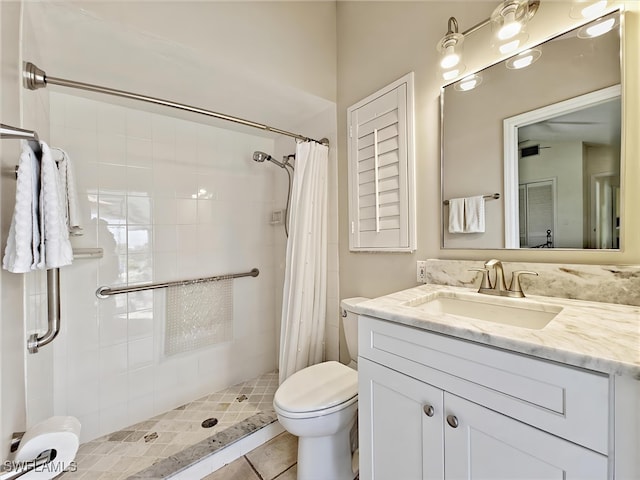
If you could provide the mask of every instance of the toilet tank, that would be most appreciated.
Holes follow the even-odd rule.
[[[352,361],[357,361],[358,353],[358,315],[353,312],[352,308],[359,303],[370,299],[363,297],[353,297],[341,301],[341,310],[342,314],[344,331],[349,355]]]

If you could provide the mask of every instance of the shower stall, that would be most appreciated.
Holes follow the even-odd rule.
[[[289,171],[294,134],[251,121],[234,122],[241,117],[206,119],[215,111],[196,107],[168,109],[140,94],[121,101],[100,95],[100,90],[54,88],[76,82],[47,76],[31,66],[34,81],[49,83],[53,87],[23,94],[24,125],[36,127],[42,140],[66,150],[74,161],[86,234],[72,239],[76,248],[103,248],[104,258],[80,260],[60,271],[61,331],[57,339],[37,354],[25,356],[27,427],[51,415],[74,415],[82,421],[82,442],[119,430],[219,390],[276,369],[286,239],[284,225],[271,225],[272,213],[286,208],[288,182],[278,169],[266,169],[252,161],[255,152],[271,152],[263,157]],[[61,53],[49,55],[50,50],[76,44],[73,39],[90,37],[111,49],[108,58],[150,57],[157,65],[154,69],[167,71],[178,63],[184,88],[192,76],[191,52],[80,11],[68,4],[24,3],[24,58],[54,72]],[[259,268],[259,276],[232,280],[231,291],[225,292],[232,306],[232,333],[217,343],[170,355],[166,348],[168,299],[164,289],[134,291],[99,299],[96,295],[97,288],[168,282],[248,271]],[[297,107],[286,112],[290,129],[335,139],[335,104],[308,93],[290,91],[287,96],[305,109],[303,116]],[[337,241],[337,199],[335,153],[331,153],[333,203],[330,272],[332,294],[328,297],[327,359],[338,357]],[[25,292],[27,334],[45,330],[47,288],[42,273],[27,274]],[[124,77],[111,73],[118,86],[171,98],[163,93],[162,76],[142,87],[143,69]],[[88,62],[68,57],[61,63],[60,71],[76,72],[77,80],[96,78],[96,72],[81,75]],[[282,85],[261,86],[265,100],[258,118],[269,119],[269,89],[275,88],[279,102],[286,87]],[[256,81],[225,79],[227,90]],[[202,104],[213,105],[210,93],[205,94]],[[179,106],[201,103],[195,96]],[[180,2],[162,7],[175,12]],[[167,78],[169,95],[175,75]],[[189,97],[182,89],[177,98]],[[209,72],[214,79],[216,66]]]

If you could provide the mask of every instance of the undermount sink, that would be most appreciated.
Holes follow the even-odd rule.
[[[516,299],[504,297],[497,297],[474,293],[437,292],[409,303],[406,305],[434,315],[440,315],[445,314],[536,330],[543,329],[562,310],[561,306],[551,305],[537,302],[533,303],[523,299]]]

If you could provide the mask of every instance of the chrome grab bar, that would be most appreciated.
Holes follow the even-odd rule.
[[[102,286],[97,289],[95,294],[99,298],[104,299],[111,295],[121,294],[161,288],[166,288],[172,286],[182,286],[200,283],[230,279],[239,278],[248,276],[255,277],[259,275],[259,269],[255,268],[248,272],[222,275],[195,279],[175,281],[154,283],[142,284],[119,287],[113,287]]]
[[[30,335],[27,341],[27,348],[30,354],[37,353],[41,347],[51,343],[58,334],[60,330],[60,277],[59,268],[47,269],[47,284],[48,324],[47,331],[40,337],[37,332]],[[40,152],[40,146],[37,132],[16,127],[0,123],[0,139],[22,139],[27,140],[32,148],[36,153]],[[85,248],[83,249],[73,249],[74,258],[100,258],[104,255],[102,248]],[[12,174],[17,178],[18,166]]]
[[[56,337],[60,330],[60,321],[61,317],[60,310],[60,273],[59,268],[47,269],[47,282],[48,328],[46,332],[40,337],[37,332],[30,335],[27,341],[27,348],[29,353],[33,354],[38,352],[40,348],[52,342]],[[103,255],[103,248],[86,248],[82,249],[73,249],[74,259],[91,258],[101,258]]]
[[[20,128],[5,124],[0,124],[0,139],[20,139],[27,140],[30,146],[36,154],[40,154],[41,149],[37,132]],[[17,166],[15,172],[17,175]]]
[[[36,333],[29,336],[27,343],[27,348],[30,354],[37,353],[39,348],[52,342],[58,334],[60,330],[60,277],[59,268],[54,268],[47,271],[47,291],[48,313],[48,328],[44,335],[40,336]]]

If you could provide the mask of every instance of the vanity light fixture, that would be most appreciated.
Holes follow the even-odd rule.
[[[458,32],[458,24],[455,17],[450,17],[448,21],[448,30],[444,37],[437,43],[437,49],[441,56],[439,64],[442,75],[445,80],[454,78],[464,71],[464,67],[461,63],[461,57],[462,47],[464,40],[464,35]]]
[[[523,46],[528,39],[528,35],[525,31],[527,22],[537,13],[541,0],[505,0],[493,11],[492,16],[459,34],[458,23],[455,17],[450,17],[448,21],[448,31],[438,42],[437,49],[440,54],[439,69],[442,78],[446,81],[453,80],[461,75],[466,68],[462,61],[462,45],[466,36],[490,24],[495,34],[492,40],[492,46],[498,50],[502,56],[515,51]]]
[[[538,49],[530,49],[523,52],[508,59],[505,64],[508,69],[520,69],[525,68],[529,66],[535,62],[541,56],[542,52]]]
[[[465,77],[459,81],[454,85],[454,88],[459,91],[468,91],[474,89],[482,83],[482,76],[479,74],[472,74]]]
[[[493,32],[499,41],[504,41],[509,40],[520,34],[529,18],[529,4],[528,0],[505,0],[494,10],[490,18]]]

